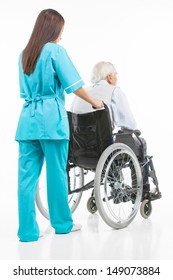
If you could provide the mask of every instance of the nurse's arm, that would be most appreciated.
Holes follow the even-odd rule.
[[[97,99],[92,98],[84,89],[82,86],[81,88],[80,88],[75,91],[74,90],[74,94],[81,98],[92,105],[94,107],[97,109],[99,109],[103,107],[104,106],[102,101]]]

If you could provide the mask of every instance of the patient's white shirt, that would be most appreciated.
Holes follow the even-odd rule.
[[[126,128],[131,129],[133,130],[137,128],[137,126],[136,122],[132,113],[126,96],[120,87],[115,86],[111,85],[105,80],[102,80],[97,83],[91,87],[85,88],[86,92],[94,98],[98,99],[102,98],[100,99],[107,104],[110,111],[111,118],[114,125],[117,129],[122,128]],[[90,104],[77,96],[75,96],[71,106],[70,111],[74,113],[80,114],[94,111],[94,110]]]

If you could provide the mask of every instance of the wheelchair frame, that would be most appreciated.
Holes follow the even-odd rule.
[[[69,159],[67,168],[69,183],[69,202],[72,213],[74,212],[78,206],[82,196],[83,191],[92,189],[91,197],[88,199],[87,206],[88,211],[93,214],[98,210],[100,215],[107,225],[113,228],[118,229],[123,228],[129,225],[135,217],[139,209],[143,218],[148,218],[151,214],[152,210],[152,206],[151,202],[162,197],[159,189],[158,182],[152,159],[152,156],[145,155],[145,150],[143,142],[140,137],[140,132],[137,130],[132,131],[126,129],[118,132],[114,137],[115,138],[112,144],[105,149],[99,158],[95,168],[79,166]],[[36,197],[36,202],[39,209],[43,216],[49,219],[48,211],[47,210],[43,203],[40,192],[41,185],[38,189]],[[89,171],[95,172],[95,176],[93,180],[85,184],[84,181],[85,174]],[[150,181],[151,179],[155,187],[154,192],[150,186]]]

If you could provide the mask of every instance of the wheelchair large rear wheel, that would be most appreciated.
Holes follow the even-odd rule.
[[[36,204],[38,208],[41,213],[45,218],[49,219],[48,207],[47,202],[47,196],[46,177],[46,170],[45,166],[46,164],[44,163],[39,181],[38,183],[36,197]],[[70,189],[73,190],[77,189],[82,187],[84,183],[84,173],[82,168],[76,167],[74,167],[74,166],[70,168],[69,175],[69,179]],[[82,193],[83,192],[79,192],[75,193],[76,192],[73,193],[68,195],[68,200],[70,208],[72,212],[73,213],[76,209],[81,199]]]
[[[110,146],[104,151],[99,160],[96,169],[94,187],[96,202],[97,207],[100,214],[104,221],[111,227],[116,229],[120,229],[125,227],[129,225],[136,215],[139,209],[141,201],[143,187],[141,169],[137,158],[133,151],[126,145],[119,143],[115,143]]]

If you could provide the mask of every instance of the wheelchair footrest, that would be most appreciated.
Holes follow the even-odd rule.
[[[150,193],[150,200],[153,201],[161,198],[162,196],[161,192],[156,192],[154,193]]]

